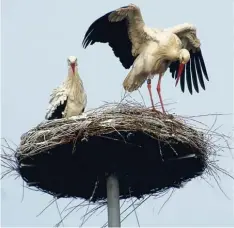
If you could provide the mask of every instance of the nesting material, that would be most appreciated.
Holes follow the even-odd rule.
[[[58,197],[78,197],[93,201],[106,200],[106,178],[110,173],[114,173],[118,176],[120,189],[120,198],[135,197],[139,198],[146,194],[158,193],[172,187],[178,188],[191,179],[202,174],[207,166],[209,151],[207,143],[203,133],[187,126],[181,118],[156,112],[136,104],[107,104],[95,110],[85,113],[81,117],[48,121],[42,123],[22,136],[20,145],[16,154],[18,171],[29,186],[33,186],[43,191]]]

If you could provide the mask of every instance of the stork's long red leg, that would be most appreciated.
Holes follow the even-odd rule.
[[[165,112],[165,111],[162,99],[161,92],[161,82],[162,74],[159,74],[159,77],[157,86],[157,90],[159,97],[161,105],[163,112],[164,114]]]
[[[151,79],[147,79],[147,87],[149,92],[151,103],[153,110],[155,110],[153,99],[152,95],[151,84]]]

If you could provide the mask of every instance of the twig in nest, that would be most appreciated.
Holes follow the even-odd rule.
[[[40,213],[35,217],[38,217],[47,209],[55,202],[57,201],[57,198],[53,198],[53,199]]]
[[[104,206],[105,206],[105,204],[102,204],[98,205],[85,214],[85,216],[89,215],[88,216],[84,221],[82,225],[84,225],[89,219],[91,217],[96,213],[97,213],[98,210]],[[83,217],[84,220],[84,216],[81,217],[82,218]]]
[[[130,216],[134,210],[135,210],[140,206],[153,195],[151,194],[149,195],[144,199],[140,201],[142,202],[138,204],[135,208],[136,209],[134,209],[127,214],[122,220],[121,218],[121,224],[128,216],[129,218],[129,214]]]
[[[58,211],[60,219],[62,220],[62,218],[61,214],[57,200],[54,202],[56,203],[56,207]],[[63,220],[61,223],[64,228],[64,225]]]
[[[175,190],[176,189],[172,189],[172,191],[168,198],[167,199],[163,204],[158,212],[158,214],[159,214],[168,201],[169,201],[173,194]]]
[[[137,222],[139,228],[140,226],[140,224],[136,210],[135,205],[131,196],[131,191],[129,187],[129,193],[131,198],[132,204],[134,211]]]
[[[55,226],[55,227],[59,227],[60,225],[64,220],[66,218],[78,207],[82,206],[82,204],[87,200],[85,200],[83,201],[75,207],[62,218]]]
[[[98,186],[98,179],[95,183],[94,189],[90,198],[88,207],[87,208],[87,209],[83,218],[83,220],[80,226],[81,227],[82,227],[86,220],[85,221],[85,217],[89,209],[90,203],[93,197]]]
[[[66,210],[71,203],[76,199],[74,197],[63,209],[61,212],[61,215],[65,210],[66,212]]]

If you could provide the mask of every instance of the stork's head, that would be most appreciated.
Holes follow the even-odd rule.
[[[186,49],[181,49],[179,55],[179,60],[181,64],[186,64],[190,59],[190,54],[188,50]]]
[[[75,75],[75,68],[76,68],[78,64],[77,63],[77,58],[74,56],[69,56],[67,60],[68,63],[68,67],[72,69],[73,74]]]
[[[179,53],[179,61],[180,63],[179,67],[178,72],[176,83],[176,86],[181,76],[185,65],[190,59],[190,54],[188,50],[186,49],[181,49]]]

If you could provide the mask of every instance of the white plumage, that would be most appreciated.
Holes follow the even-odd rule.
[[[147,78],[148,80],[148,87],[153,107],[153,101],[151,91],[151,79],[154,75],[159,74],[159,80],[157,89],[162,107],[164,111],[160,90],[161,77],[169,67],[173,77],[177,80],[176,84],[181,77],[181,90],[184,92],[184,83],[186,78],[189,91],[192,95],[192,80],[195,91],[199,93],[198,79],[203,89],[205,89],[203,74],[208,81],[206,69],[200,47],[200,42],[196,35],[196,28],[191,24],[186,23],[165,29],[154,29],[146,26],[142,17],[140,9],[135,5],[131,4],[108,13],[96,20],[89,28],[84,37],[83,44],[85,48],[90,44],[91,45],[96,42],[107,43],[111,46],[116,57],[118,57],[123,66],[127,69],[133,66],[123,83],[124,90],[131,92],[140,88]]]
[[[84,112],[85,108],[87,104],[87,96],[84,89],[82,80],[81,79],[78,73],[77,64],[77,58],[74,56],[70,56],[68,59],[68,76],[63,84],[57,88],[52,91],[51,97],[45,118],[49,120],[50,119],[68,118],[70,117],[79,115]]]

